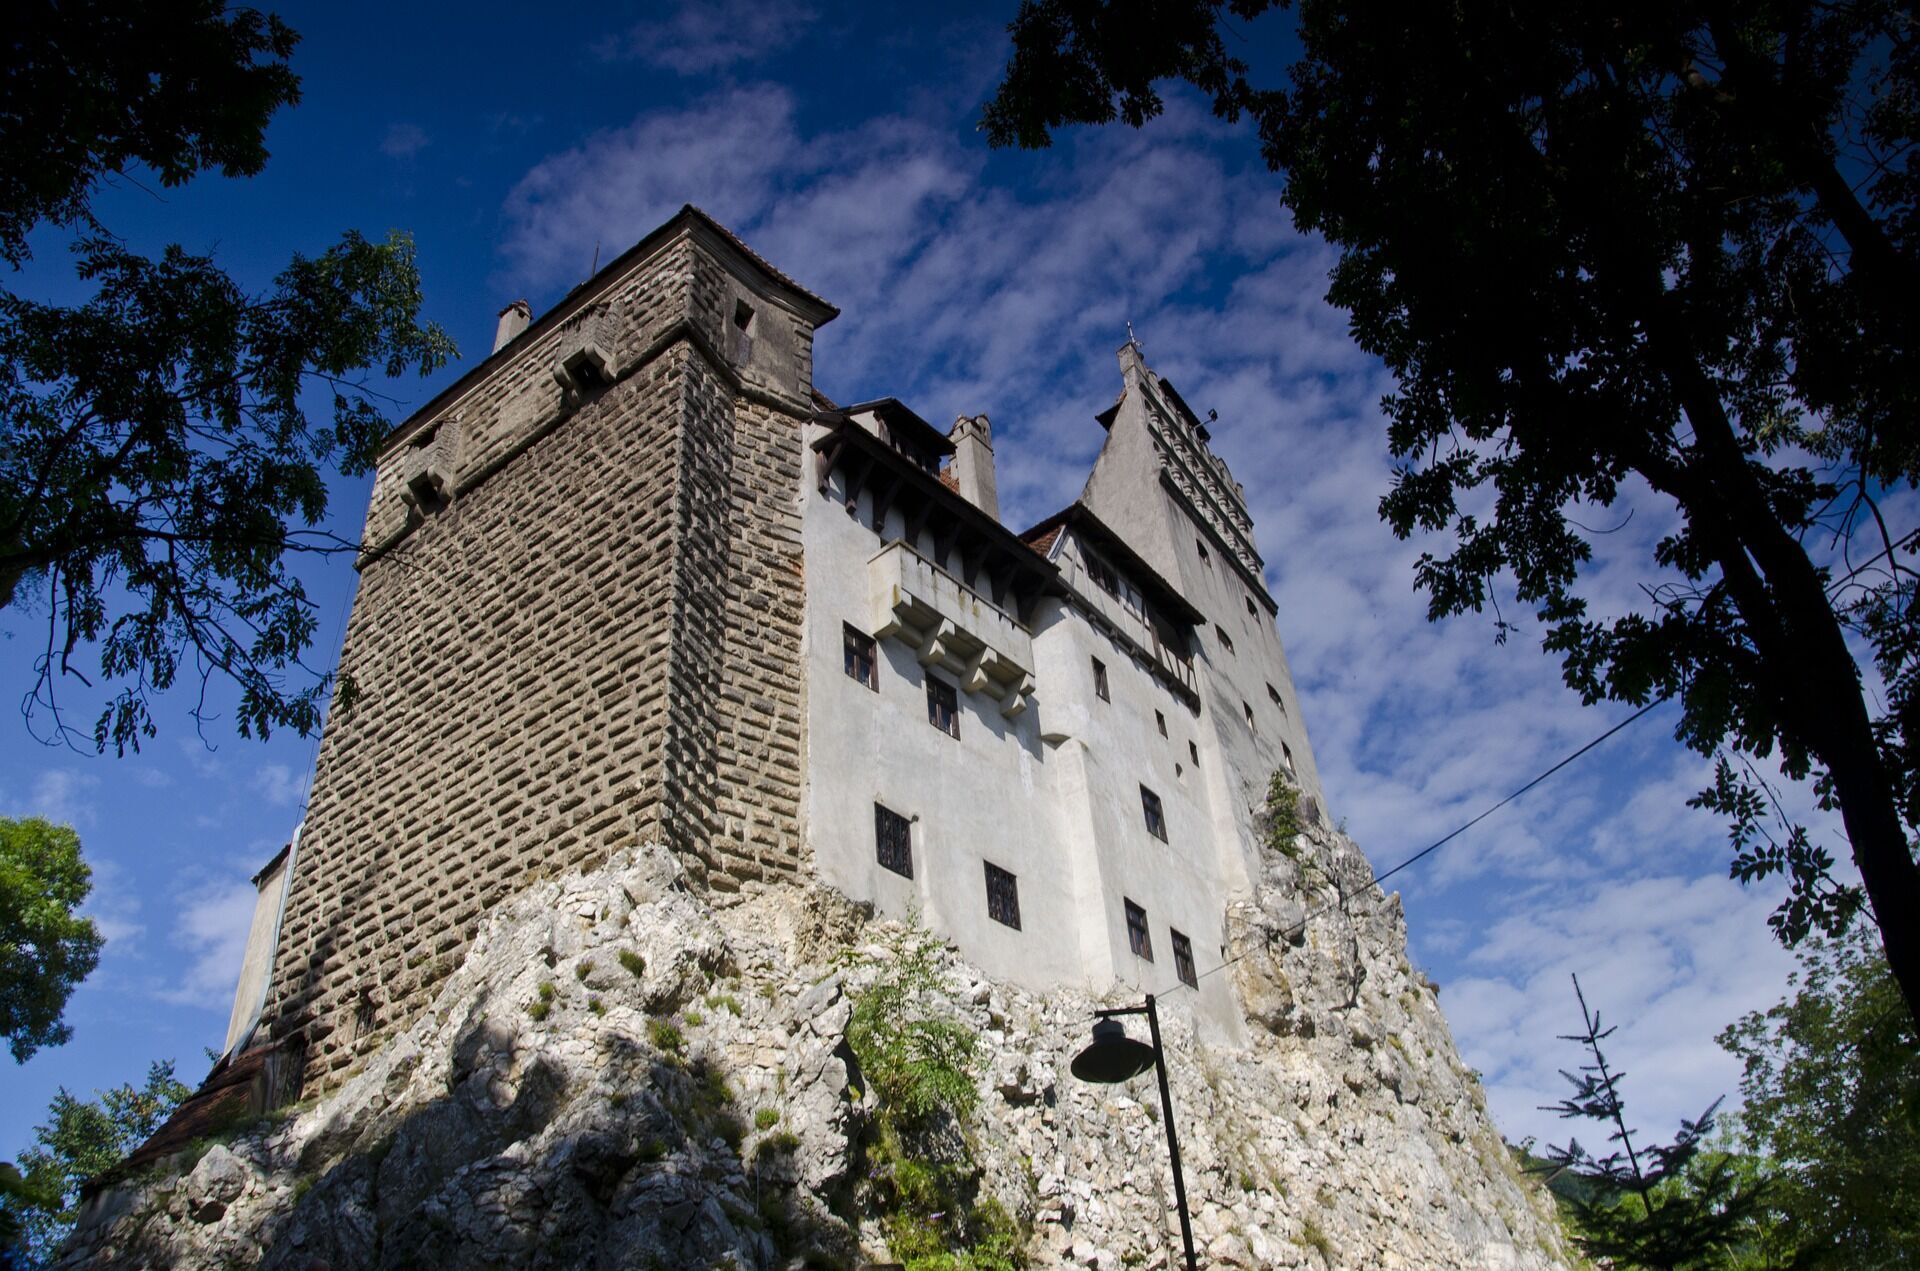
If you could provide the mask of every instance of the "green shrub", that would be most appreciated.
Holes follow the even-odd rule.
[[[684,1053],[684,1037],[680,1029],[672,1023],[666,1020],[655,1018],[648,1021],[648,1036],[655,1048],[666,1054],[677,1058]]]
[[[717,993],[709,995],[706,999],[706,1003],[710,1008],[718,1010],[723,1009],[737,1017],[741,1014],[739,1002],[734,996],[728,993]]]
[[[576,965],[575,972],[576,979],[584,982],[590,974],[594,965],[591,960],[584,960]]]
[[[1292,859],[1299,859],[1300,851],[1294,839],[1306,829],[1299,812],[1300,790],[1283,771],[1275,771],[1270,779],[1261,821],[1266,847]]]
[[[1323,1259],[1331,1263],[1333,1258],[1332,1242],[1311,1217],[1303,1221],[1301,1240],[1302,1246],[1311,1248],[1320,1254]]]
[[[622,967],[634,976],[639,977],[644,975],[646,968],[645,960],[637,953],[628,949],[621,949],[618,954],[618,959]]]
[[[756,1111],[754,1121],[756,1129],[763,1131],[769,1129],[779,1122],[781,1114],[776,1109],[764,1107]]]

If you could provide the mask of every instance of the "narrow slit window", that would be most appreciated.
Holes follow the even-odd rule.
[[[910,822],[906,818],[880,804],[875,803],[876,857],[878,864],[886,869],[909,879],[913,877]]]
[[[1216,632],[1218,641],[1228,654],[1235,654],[1235,649],[1231,637],[1222,627],[1216,625]]]
[[[1210,556],[1207,548],[1204,542],[1200,539],[1196,537],[1195,544],[1199,557],[1203,564],[1210,564]]]
[[[844,654],[844,669],[847,676],[854,679],[872,690],[877,691],[877,661],[875,640],[848,624],[843,624]]]
[[[1154,712],[1157,730],[1162,737],[1167,737],[1168,731],[1164,714],[1157,710]]]
[[[1249,615],[1258,617],[1255,603],[1250,595],[1245,598],[1246,609]]]
[[[1130,949],[1134,955],[1148,962],[1154,961],[1146,911],[1130,900],[1123,898]]]
[[[1100,660],[1096,658],[1091,660],[1095,693],[1102,701],[1110,701],[1110,693],[1107,666]]]
[[[1284,766],[1290,775],[1297,775],[1294,760],[1290,748],[1283,742],[1281,746]]]
[[[1145,824],[1148,832],[1165,843],[1168,837],[1161,800],[1155,792],[1142,785],[1140,789]]]
[[[1189,746],[1190,758],[1194,766],[1199,766],[1200,758],[1196,742],[1189,740]]]
[[[1169,928],[1169,933],[1176,973],[1180,982],[1191,988],[1197,988],[1197,975],[1190,941],[1187,936],[1177,930]]]
[[[1021,929],[1016,876],[988,861],[985,865],[985,880],[989,918],[1016,930]]]
[[[1266,687],[1270,699],[1281,711],[1283,715],[1287,712],[1284,701],[1282,697],[1274,686],[1269,683]]]
[[[1251,705],[1243,701],[1243,710],[1245,721],[1250,731],[1257,731],[1255,718]]]
[[[926,678],[928,717],[929,723],[937,729],[954,738],[959,737],[959,718],[955,687],[930,675]]]

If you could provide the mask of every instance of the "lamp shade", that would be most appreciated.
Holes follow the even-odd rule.
[[[1106,1084],[1126,1081],[1150,1068],[1156,1062],[1154,1047],[1130,1038],[1121,1024],[1111,1019],[1100,1019],[1093,1024],[1093,1041],[1071,1062],[1070,1069],[1075,1077],[1083,1081]]]

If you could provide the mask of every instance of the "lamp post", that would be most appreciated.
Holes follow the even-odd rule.
[[[1075,1077],[1087,1082],[1107,1084],[1124,1082],[1153,1066],[1157,1071],[1159,1090],[1173,1173],[1175,1193],[1187,1270],[1198,1271],[1154,995],[1148,994],[1144,1005],[1096,1011],[1092,1042],[1071,1062],[1070,1069]],[[1152,1041],[1150,1045],[1131,1039],[1116,1017],[1142,1014],[1147,1017]]]

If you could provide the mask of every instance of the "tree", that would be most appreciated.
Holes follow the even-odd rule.
[[[1616,1030],[1602,1027],[1599,1013],[1589,1008],[1575,976],[1574,985],[1583,1015],[1583,1033],[1560,1038],[1584,1046],[1593,1059],[1576,1074],[1561,1072],[1574,1088],[1574,1096],[1548,1108],[1564,1118],[1588,1118],[1610,1125],[1609,1141],[1619,1149],[1597,1158],[1571,1137],[1565,1147],[1549,1148],[1547,1158],[1555,1171],[1572,1171],[1587,1185],[1580,1191],[1560,1190],[1577,1215],[1575,1238],[1587,1254],[1615,1266],[1659,1268],[1665,1271],[1724,1265],[1730,1254],[1748,1240],[1762,1186],[1727,1153],[1701,1153],[1715,1122],[1718,1099],[1695,1121],[1684,1122],[1672,1145],[1636,1143],[1627,1122],[1620,1083],[1626,1074],[1610,1068],[1600,1044]]]
[[[48,1262],[74,1224],[82,1184],[115,1165],[154,1134],[191,1091],[175,1078],[171,1060],[152,1063],[145,1086],[137,1088],[128,1083],[98,1094],[98,1101],[81,1101],[61,1087],[48,1108],[48,1120],[35,1129],[36,1145],[21,1152],[22,1183],[0,1191],[0,1215],[22,1233],[11,1252],[31,1266]]]
[[[91,890],[91,871],[81,858],[79,838],[73,829],[36,818],[20,820],[0,818],[0,1036],[5,1036],[15,1060],[23,1063],[41,1047],[65,1044],[73,1030],[61,1020],[67,999],[97,964],[103,939],[92,921],[74,912]]]
[[[1730,816],[1737,878],[1785,874],[1790,894],[1771,921],[1786,943],[1844,928],[1863,902],[1860,889],[1831,877],[1832,858],[1800,827],[1768,830],[1776,806],[1754,760],[1772,760],[1839,814],[1889,961],[1909,1010],[1920,1010],[1920,881],[1912,835],[1920,823],[1920,637],[1912,556],[1920,537],[1894,510],[1920,475],[1920,366],[1913,355],[1920,316],[1920,173],[1912,164],[1920,106],[1920,34],[1907,3],[1770,0],[1749,4],[1379,4],[1357,18],[1329,0],[1302,0],[1298,32],[1303,49],[1285,88],[1253,85],[1220,31],[1276,7],[1270,0],[1178,0],[1141,7],[1090,0],[1027,0],[1013,25],[1014,56],[981,125],[996,144],[1044,145],[1066,123],[1146,122],[1161,110],[1157,81],[1182,79],[1208,94],[1222,117],[1251,116],[1297,226],[1340,247],[1328,300],[1350,311],[1353,338],[1395,373],[1399,391],[1383,403],[1398,469],[1380,510],[1395,532],[1450,535],[1415,571],[1433,619],[1482,609],[1502,584],[1533,609],[1583,701],[1680,699],[1679,739],[1720,761],[1715,784],[1696,801]],[[1638,612],[1595,620],[1575,587],[1591,551],[1591,511],[1652,493],[1678,513],[1652,560],[1665,574]],[[1867,660],[1880,685],[1862,690]]]
[[[1750,1013],[1720,1034],[1719,1043],[1743,1062],[1741,1130],[1750,1148],[1773,1158],[1778,1176],[1769,1201],[1784,1212],[1798,1268],[1862,1268],[1920,1266],[1920,1037],[1884,965],[1867,942],[1857,937],[1811,941],[1803,951],[1795,994],[1766,1011]]]
[[[0,63],[0,254],[18,271],[29,258],[28,232],[43,224],[71,231],[75,270],[92,295],[71,308],[0,291],[0,609],[45,609],[46,635],[28,715],[45,710],[53,736],[71,739],[58,692],[69,679],[92,686],[84,664],[97,645],[98,674],[121,685],[94,722],[93,745],[123,753],[154,733],[149,695],[170,688],[183,669],[201,678],[200,720],[211,676],[229,677],[239,688],[237,726],[242,735],[317,729],[331,680],[301,663],[314,634],[313,606],[288,561],[302,554],[352,551],[357,545],[318,529],[328,507],[323,467],[365,473],[388,426],[364,374],[431,373],[454,353],[439,327],[419,324],[419,279],[410,240],[397,232],[378,243],[352,231],[316,258],[296,255],[267,291],[251,294],[207,257],[173,246],[151,259],[126,248],[94,215],[97,188],[143,170],[172,186],[216,167],[229,176],[253,176],[265,163],[264,129],[275,109],[298,101],[298,82],[287,62],[298,37],[277,18],[207,0],[159,7],[126,0],[26,0]],[[325,424],[308,419],[313,397],[331,413]]]

